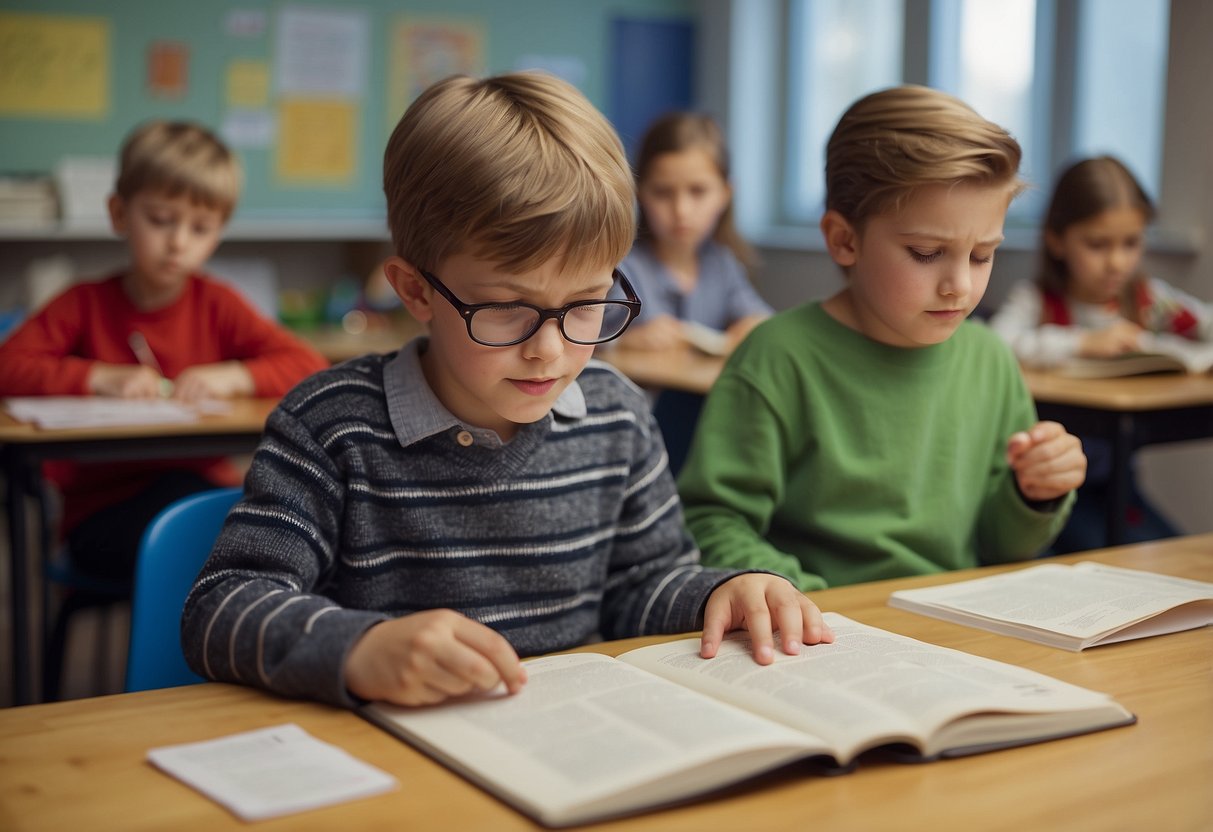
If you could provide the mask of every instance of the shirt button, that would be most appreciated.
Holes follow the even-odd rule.
[[[460,430],[456,435],[456,440],[462,447],[468,447],[472,445],[474,441],[472,434],[466,430]]]

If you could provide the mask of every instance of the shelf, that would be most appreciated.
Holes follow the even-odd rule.
[[[225,230],[222,238],[226,241],[257,240],[288,240],[343,241],[351,240],[386,241],[390,239],[384,218],[334,218],[290,219],[236,218]],[[57,223],[46,225],[0,225],[0,240],[36,242],[41,241],[117,241],[108,222],[100,218],[69,224]]]

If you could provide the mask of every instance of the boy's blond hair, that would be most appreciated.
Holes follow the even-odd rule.
[[[840,119],[826,147],[826,210],[835,210],[859,230],[869,218],[896,210],[913,191],[927,185],[951,184],[1008,185],[1012,196],[1024,187],[1017,175],[1022,153],[1019,144],[1006,130],[982,117],[959,99],[937,90],[921,86],[905,85],[872,93],[854,102]]]
[[[455,75],[430,87],[407,109],[389,140],[384,156],[384,183],[388,220],[396,253],[417,268],[433,270],[447,257],[463,252],[491,262],[511,273],[522,273],[558,257],[564,267],[577,272],[619,263],[629,250],[635,237],[634,185],[622,145],[606,119],[570,84],[543,73],[521,72],[479,80]]]
[[[117,195],[127,201],[137,193],[149,190],[163,192],[171,196],[186,195],[189,199],[220,211],[227,221],[236,206],[241,186],[241,171],[238,161],[225,144],[206,128],[192,122],[155,120],[144,123],[130,133],[122,146],[119,172],[115,187]]]

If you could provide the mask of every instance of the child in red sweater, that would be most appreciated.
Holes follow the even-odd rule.
[[[198,271],[217,247],[238,198],[241,174],[235,157],[211,132],[191,123],[155,121],[138,127],[122,146],[119,176],[108,206],[114,232],[125,238],[132,258],[128,268],[104,279],[72,286],[23,323],[0,348],[0,396],[81,395],[151,398],[167,394],[184,401],[241,396],[281,396],[302,378],[328,365],[321,355],[257,311],[235,291]],[[73,559],[81,569],[101,577],[130,577],[143,528],[164,506],[190,493],[240,482],[242,474],[225,459],[191,459],[104,465],[47,463],[45,474],[63,494],[63,530]]]

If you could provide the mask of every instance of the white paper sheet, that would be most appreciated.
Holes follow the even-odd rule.
[[[244,820],[261,820],[379,794],[396,788],[398,783],[392,776],[351,756],[342,749],[313,737],[296,724],[286,724],[201,742],[150,749],[147,756],[154,765],[225,807]]]

